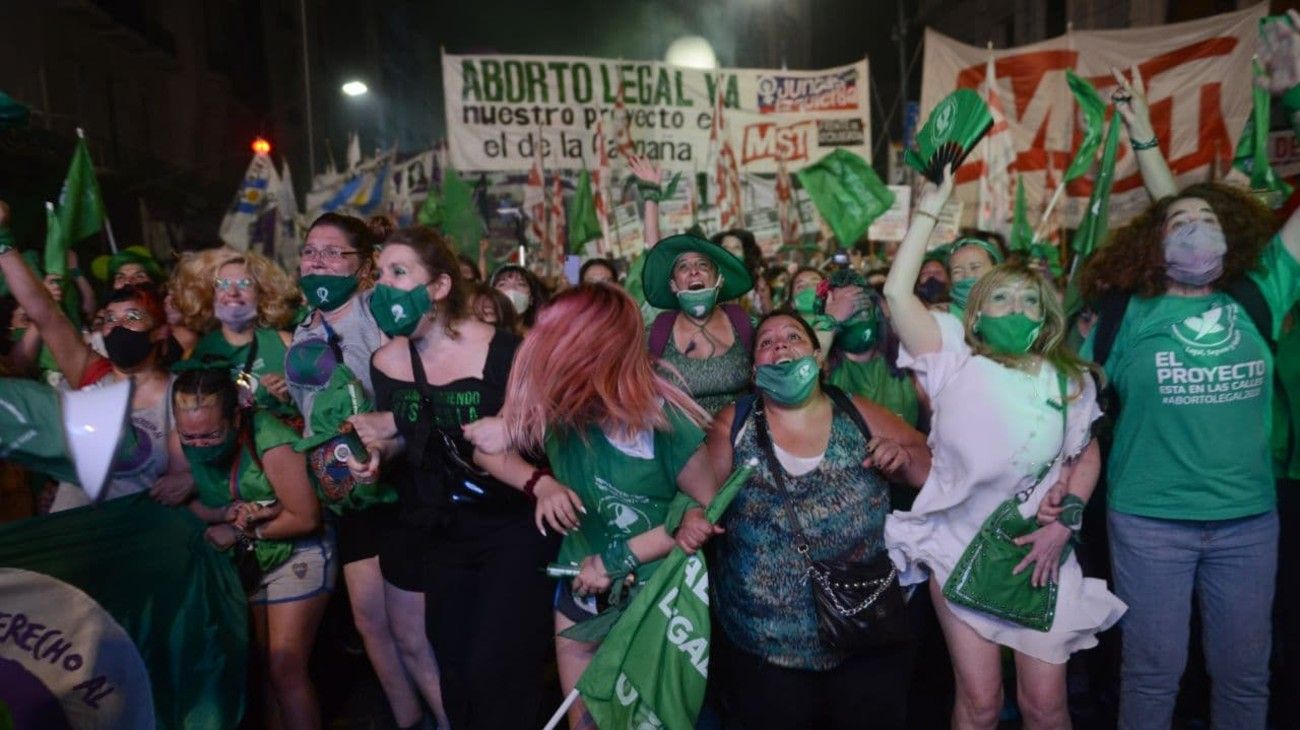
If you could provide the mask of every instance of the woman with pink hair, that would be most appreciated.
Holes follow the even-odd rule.
[[[576,571],[577,576],[556,586],[555,625],[559,633],[594,617],[606,604],[613,582],[644,583],[675,543],[665,524],[672,504],[685,505],[687,495],[705,504],[716,486],[703,444],[709,415],[685,393],[657,373],[643,344],[645,335],[639,310],[631,298],[617,287],[598,283],[566,290],[538,315],[537,322],[517,352],[500,418],[480,420],[466,428],[466,437],[477,445],[479,461],[535,498],[537,529],[551,528],[565,534],[558,561]],[[556,649],[562,688],[569,693],[589,663],[599,643],[556,636]],[[554,474],[525,465],[507,449],[522,453],[544,449]],[[584,708],[578,702],[569,712],[571,727],[582,727]]]

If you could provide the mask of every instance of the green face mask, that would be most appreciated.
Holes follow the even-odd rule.
[[[814,309],[816,297],[816,292],[815,288],[809,288],[796,293],[793,298],[793,305],[795,310],[801,314],[806,315],[810,315],[814,313]]]
[[[219,465],[227,463],[237,443],[235,432],[233,428],[228,430],[226,437],[219,443],[206,446],[194,446],[182,444],[182,448],[188,461],[195,463],[212,464]]]
[[[1026,353],[1037,339],[1042,329],[1042,322],[1033,320],[1021,313],[1016,312],[996,317],[980,313],[973,330],[996,352],[1008,355],[1021,355]]]
[[[790,406],[806,402],[811,395],[819,377],[819,367],[814,356],[808,355],[795,360],[777,364],[762,365],[757,368],[755,385],[767,397],[778,404]]]
[[[419,285],[410,290],[402,290],[380,283],[374,288],[369,305],[379,327],[388,337],[408,336],[414,331],[422,317],[433,308],[426,285]]]
[[[717,299],[722,281],[720,276],[718,281],[713,288],[677,291],[676,295],[681,311],[694,318],[701,319],[709,315],[717,304]]]
[[[313,274],[300,277],[300,288],[311,307],[326,311],[332,311],[346,303],[357,288],[359,282],[357,277],[320,274]]]
[[[977,282],[979,278],[968,278],[952,284],[949,292],[952,303],[956,305],[960,309],[965,310],[969,296],[973,287]]]
[[[855,320],[844,325],[836,336],[836,344],[847,353],[857,354],[868,352],[876,343],[879,332],[874,318]]]

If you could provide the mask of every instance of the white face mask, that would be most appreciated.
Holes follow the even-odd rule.
[[[523,315],[528,309],[531,303],[531,297],[529,292],[518,290],[507,290],[504,293],[511,303],[517,314]]]

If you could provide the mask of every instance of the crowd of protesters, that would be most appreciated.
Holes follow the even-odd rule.
[[[657,202],[645,201],[646,251],[636,263],[591,257],[572,281],[513,264],[485,272],[437,230],[327,212],[307,229],[294,273],[256,253],[225,248],[184,254],[168,271],[142,249],[129,247],[106,262],[100,297],[72,259],[66,277],[45,277],[15,246],[0,202],[0,270],[7,287],[3,371],[75,389],[132,381],[129,428],[110,471],[106,499],[142,492],[203,520],[207,544],[231,557],[247,590],[254,648],[250,726],[320,728],[321,706],[308,667],[327,605],[342,592],[396,727],[528,729],[546,716],[547,681],[570,692],[602,643],[598,617],[628,600],[674,547],[708,554],[713,627],[710,686],[700,728],[923,727],[909,694],[946,676],[953,728],[990,728],[1017,716],[1026,728],[1071,727],[1073,654],[1106,654],[1097,637],[1119,635],[1120,652],[1087,663],[1088,703],[1111,706],[1120,728],[1170,728],[1193,641],[1202,648],[1214,728],[1295,727],[1300,631],[1294,548],[1296,495],[1300,352],[1291,322],[1300,291],[1300,216],[1281,217],[1244,189],[1217,182],[1177,188],[1154,137],[1140,79],[1122,78],[1115,97],[1152,201],[1081,269],[1082,314],[1064,306],[1065,280],[985,231],[966,231],[952,244],[927,252],[932,229],[954,186],[951,169],[921,191],[906,238],[890,251],[862,245],[840,257],[789,253],[766,259],[747,230],[659,236]],[[1008,503],[1031,527],[1014,539],[1026,585],[1051,592],[1048,623],[1034,627],[957,598],[972,563],[969,550]],[[861,645],[829,638],[811,583],[837,563],[879,567],[879,627],[900,620],[911,629]],[[90,500],[77,486],[27,474],[39,513],[82,507]],[[717,525],[703,516],[725,478],[742,463],[756,466]],[[642,190],[662,184],[655,164],[633,160]],[[567,713],[571,729],[593,725],[580,700]],[[936,664],[926,633],[947,646]],[[84,306],[61,306],[74,286]]]

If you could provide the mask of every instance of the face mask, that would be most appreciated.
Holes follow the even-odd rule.
[[[344,276],[320,274],[311,274],[300,277],[300,287],[310,306],[325,311],[332,311],[346,303],[357,288],[359,284],[358,278],[354,276]]]
[[[216,304],[214,312],[216,319],[237,332],[243,332],[249,325],[255,321],[258,315],[256,304],[246,302],[238,304]]]
[[[716,305],[719,292],[722,282],[720,276],[716,285],[711,288],[678,291],[676,295],[681,311],[696,319],[702,319],[710,314]]]
[[[370,300],[370,308],[380,329],[389,337],[408,336],[414,331],[423,316],[433,308],[426,285],[418,285],[413,289],[405,291],[384,284],[380,284],[375,287]]]
[[[932,304],[942,300],[946,292],[947,288],[944,282],[938,279],[931,278],[926,280],[918,285],[916,289],[917,296],[927,303]]]
[[[1041,332],[1042,322],[1033,320],[1021,313],[1014,312],[1000,316],[991,316],[981,313],[973,329],[990,348],[999,353],[1009,355],[1021,355],[1027,353]]]
[[[962,310],[966,308],[968,299],[971,291],[978,280],[977,278],[969,278],[953,283],[949,292],[952,303]]]
[[[793,305],[795,310],[801,314],[806,315],[811,315],[814,311],[816,292],[815,288],[809,288],[796,293],[793,298]]]
[[[517,314],[522,315],[527,311],[531,303],[531,296],[529,292],[518,290],[509,290],[504,292],[507,298],[511,303]]]
[[[795,360],[777,364],[760,365],[756,370],[755,385],[766,396],[778,404],[791,406],[806,402],[811,395],[819,377],[819,367],[814,356],[808,355]]]
[[[1167,276],[1176,282],[1191,286],[1203,286],[1217,280],[1223,272],[1223,260],[1227,250],[1226,239],[1221,229],[1196,223],[1187,223],[1164,239],[1164,245]]]
[[[878,329],[873,319],[863,319],[845,324],[836,336],[836,344],[847,353],[858,354],[866,352],[875,345],[878,334]]]
[[[182,444],[182,448],[188,461],[192,463],[213,464],[219,465],[227,463],[237,443],[233,429],[230,429],[221,443],[205,446],[194,446]]]
[[[139,365],[148,355],[152,349],[153,345],[148,331],[136,331],[123,326],[113,328],[104,338],[104,342],[108,357],[112,364],[120,368],[129,369]]]

